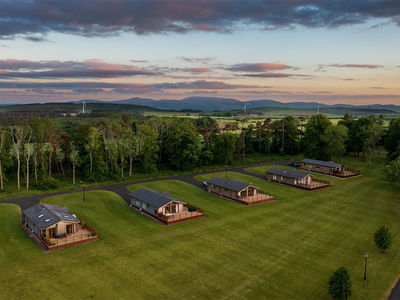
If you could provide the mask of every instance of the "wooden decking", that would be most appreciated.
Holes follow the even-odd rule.
[[[140,210],[137,206],[131,205],[132,208],[138,212],[147,216],[148,217],[165,225],[169,225],[194,219],[199,218],[204,216],[203,211],[199,208],[194,207],[189,205],[184,206],[184,208],[182,212],[174,213],[170,215],[164,215],[160,214],[158,215],[154,215],[149,213],[144,210]],[[195,209],[194,211],[189,211],[189,207]]]
[[[343,171],[345,172],[340,173],[336,173],[330,174],[329,175],[335,176],[341,178],[347,178],[351,177],[360,176],[361,174],[359,170],[353,170],[347,169]]]
[[[209,192],[212,193],[226,199],[231,200],[232,200],[241,204],[248,205],[253,205],[271,201],[275,200],[275,197],[263,193],[259,191],[257,193],[255,196],[239,197],[235,198],[231,197],[211,191]]]
[[[193,219],[198,218],[203,216],[203,214],[202,210],[198,208],[197,207],[195,211],[189,211],[187,206],[183,208],[185,209],[181,212],[172,214],[173,215],[159,215],[158,218],[168,225],[176,223]]]
[[[340,178],[346,178],[360,176],[361,174],[360,170],[346,169],[342,172],[324,172],[315,170],[311,170],[306,168],[299,168],[302,170],[309,171],[307,172],[312,172],[325,175],[332,176]]]
[[[96,232],[88,226],[86,225],[83,227],[81,223],[77,225],[77,230],[75,233],[66,235],[65,237],[59,238],[50,238],[48,239],[44,237],[42,237],[43,240],[50,250],[54,247],[60,246],[73,243],[86,241],[87,240],[91,240],[97,236]]]
[[[317,179],[313,178],[311,184],[292,184],[281,181],[275,180],[268,180],[270,181],[298,188],[303,189],[310,191],[325,188],[330,186],[330,185],[329,181]]]
[[[40,237],[31,231],[29,227],[23,226],[24,230],[31,236],[33,237],[35,243],[44,251],[51,251],[65,248],[80,244],[92,242],[98,240],[96,231],[87,225],[86,224],[84,229],[82,226],[82,223],[79,223],[79,227],[77,232],[62,238],[55,238],[47,239],[44,237]]]

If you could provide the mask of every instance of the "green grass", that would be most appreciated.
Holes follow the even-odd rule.
[[[343,265],[351,272],[354,294],[350,299],[383,299],[400,273],[400,216],[400,195],[387,184],[381,170],[383,159],[375,158],[373,168],[366,170],[365,163],[350,158],[346,162],[362,171],[363,176],[344,180],[327,177],[333,184],[327,189],[309,192],[228,171],[228,177],[250,182],[276,197],[276,201],[248,207],[211,195],[185,183],[174,181],[153,182],[131,186],[131,190],[143,187],[170,192],[173,196],[204,209],[206,217],[170,226],[164,226],[132,210],[115,194],[108,192],[88,192],[87,203],[82,203],[80,195],[66,195],[49,198],[45,202],[66,206],[80,218],[98,231],[100,241],[50,253],[42,253],[26,235],[18,224],[19,212],[15,206],[0,204],[0,275],[2,286],[0,298],[7,299],[36,298],[51,299],[72,298],[119,299],[124,298],[151,299],[328,299],[327,281],[332,272]],[[390,226],[394,237],[393,247],[386,253],[382,253],[374,246],[373,233],[382,224]],[[363,283],[364,251],[369,252],[368,281]]]

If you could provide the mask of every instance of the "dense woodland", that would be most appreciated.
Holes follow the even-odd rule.
[[[199,166],[220,165],[229,165],[236,159],[242,159],[251,153],[292,155],[302,152],[307,157],[326,160],[333,159],[340,161],[342,156],[347,153],[363,157],[369,166],[372,153],[379,146],[383,146],[388,150],[388,160],[396,160],[400,155],[400,119],[391,120],[389,128],[384,129],[382,117],[365,117],[357,118],[347,115],[335,126],[324,114],[314,115],[309,119],[289,116],[279,120],[266,119],[254,125],[243,126],[244,122],[227,123],[222,129],[215,120],[209,117],[193,119],[188,118],[150,117],[130,115],[111,115],[95,117],[89,115],[70,118],[47,118],[33,117],[26,121],[14,117],[1,119],[0,140],[0,178],[1,190],[7,189],[7,184],[15,180],[18,190],[25,189],[29,190],[32,184],[35,188],[45,190],[56,189],[64,182],[69,181],[75,184],[81,182],[100,182],[106,180],[120,180],[130,176],[135,172],[155,172],[160,168],[189,171]]]

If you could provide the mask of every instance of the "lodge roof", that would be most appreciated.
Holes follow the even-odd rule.
[[[217,177],[215,177],[207,181],[207,184],[211,184],[215,185],[237,192],[239,192],[250,186],[247,184],[246,184],[239,180],[230,180],[223,178]]]
[[[343,164],[338,163],[331,161],[326,161],[310,159],[304,159],[300,162],[306,163],[318,165],[329,167],[336,168],[343,165]]]
[[[310,175],[305,173],[292,170],[283,169],[277,168],[271,168],[266,171],[267,175],[268,174],[276,175],[290,178],[299,179],[300,179]]]
[[[142,188],[131,193],[131,197],[135,199],[146,203],[157,209],[171,202],[173,202],[186,203],[171,196],[169,193],[165,192],[160,192],[148,189]],[[131,202],[132,204],[132,199]]]
[[[46,204],[37,204],[23,211],[23,214],[27,217],[40,229],[47,228],[63,220],[70,222],[80,222],[77,218],[69,212],[68,208],[65,208],[54,205]]]

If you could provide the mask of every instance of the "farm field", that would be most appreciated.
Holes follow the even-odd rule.
[[[248,207],[214,196],[186,183],[175,181],[162,181],[133,185],[128,188],[134,190],[143,187],[169,192],[175,197],[203,209],[206,217],[166,227],[134,211],[118,195],[104,191],[87,192],[87,201],[83,203],[81,193],[46,198],[44,202],[65,206],[98,232],[100,241],[50,253],[42,253],[19,226],[19,209],[15,205],[0,204],[0,268],[1,288],[0,299],[25,299],[30,298],[53,299],[132,299],[227,299],[329,299],[327,292],[327,281],[332,272],[340,266],[345,266],[350,272],[353,283],[353,299],[384,299],[400,273],[400,239],[400,195],[386,182],[381,169],[384,159],[375,156],[370,170],[359,159],[345,158],[345,163],[362,171],[362,176],[345,180],[319,175],[333,184],[326,189],[311,192],[267,182],[258,178],[232,172],[226,173],[229,178],[251,183],[276,197],[276,201]],[[389,225],[395,238],[391,249],[383,255],[374,245],[373,232],[381,225]],[[367,282],[362,281],[365,250],[369,253]],[[197,176],[200,181],[216,176],[224,176],[224,172]],[[271,166],[249,169],[261,173]]]

